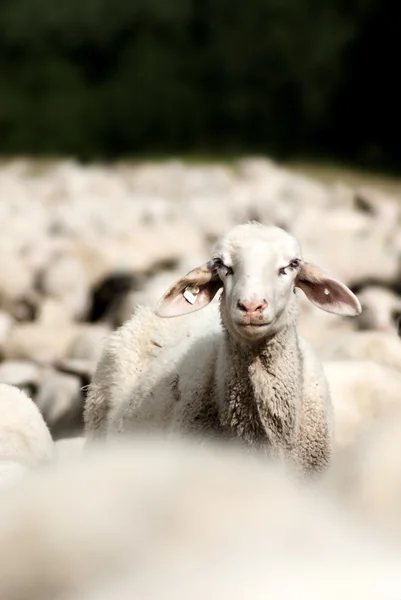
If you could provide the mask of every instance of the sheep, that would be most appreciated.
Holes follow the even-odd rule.
[[[6,487],[10,484],[18,481],[30,470],[51,463],[54,458],[54,444],[47,426],[38,408],[25,392],[12,385],[0,383],[0,487]]]
[[[38,282],[38,285],[45,296],[59,301],[71,318],[71,320],[81,320],[86,313],[88,308],[89,286],[83,265],[73,257],[62,255],[56,255],[41,275]]]
[[[399,539],[401,535],[401,513],[400,509],[401,493],[401,405],[391,411],[378,416],[358,432],[347,446],[339,450],[334,457],[332,465],[325,482],[326,488],[333,498],[342,500],[347,508],[355,511],[359,518],[363,518],[376,527],[378,531],[383,531]]]
[[[397,369],[382,365],[370,360],[328,360],[323,362],[324,371],[330,388],[335,422],[334,449],[339,450],[354,442],[355,438],[374,423],[377,418],[391,414],[401,408],[401,372]]]
[[[401,299],[393,290],[377,285],[369,285],[356,292],[362,308],[362,314],[355,319],[355,323],[358,328],[362,330],[367,330],[371,329],[381,331],[396,332],[400,322],[401,316]]]
[[[366,214],[348,210],[343,207],[329,206],[323,211],[311,206],[300,212],[291,224],[290,232],[303,241],[303,246],[312,262],[318,255],[320,259],[324,259],[326,267],[335,272],[354,290],[356,273],[360,282],[372,280],[387,281],[397,280],[399,272],[399,253],[394,243],[394,228],[384,224],[381,226],[379,220]]]
[[[332,599],[340,597],[367,598],[398,597],[395,586],[401,584],[400,564],[401,554],[400,544],[371,531],[369,522],[359,522],[333,501],[331,496],[314,485],[295,480],[285,468],[262,455],[250,456],[240,449],[221,443],[206,443],[203,447],[183,439],[163,440],[158,436],[145,439],[139,435],[134,439],[94,445],[80,458],[50,468],[25,479],[19,486],[0,498],[0,597],[15,600],[37,600],[89,598],[89,590],[109,591],[108,599],[120,597],[112,594],[113,582],[127,585],[125,598],[196,599],[246,598],[256,600],[262,597],[284,600],[296,598]]]
[[[346,286],[302,259],[299,241],[282,229],[253,222],[235,227],[218,241],[211,261],[195,269],[172,285],[162,298],[155,312],[148,307],[139,308],[132,318],[111,336],[104,349],[91,383],[84,409],[85,430],[89,440],[102,436],[129,432],[141,426],[164,426],[191,434],[220,435],[242,440],[249,448],[261,446],[311,473],[323,470],[330,460],[332,432],[330,396],[321,365],[309,344],[296,334],[297,304],[296,288],[302,289],[311,302],[323,310],[342,315],[356,315],[361,311],[358,299]],[[204,319],[196,311],[208,306],[222,287],[223,293]],[[221,325],[217,316],[220,309]]]
[[[51,368],[45,370],[39,390],[35,397],[35,402],[47,424],[54,440],[73,435],[78,435],[82,430],[82,401],[81,382],[79,378],[69,373],[56,371]]]
[[[383,331],[356,331],[341,336],[320,348],[320,356],[325,360],[342,360],[346,359],[359,360],[370,360],[383,365],[397,369],[401,369],[401,342],[396,332],[391,333]]]

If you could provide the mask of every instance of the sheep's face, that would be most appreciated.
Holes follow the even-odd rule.
[[[232,236],[228,235],[217,244],[213,256],[213,266],[223,286],[222,303],[222,313],[224,321],[230,331],[248,339],[256,339],[275,333],[285,319],[287,307],[290,307],[296,277],[301,267],[301,250],[297,240],[279,228],[252,228],[241,230],[241,236],[235,229]]]
[[[361,310],[358,300],[345,285],[327,275],[317,267],[303,261],[298,241],[282,229],[254,223],[235,227],[216,244],[211,261],[195,269],[174,284],[163,297],[157,310],[158,316],[173,317],[198,310],[209,304],[219,289],[223,290],[221,302],[223,320],[229,332],[246,340],[260,339],[274,334],[288,323],[288,311],[292,304],[294,288],[299,286],[315,305],[326,311],[349,316],[359,314]]]

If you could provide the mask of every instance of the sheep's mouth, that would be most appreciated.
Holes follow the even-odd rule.
[[[264,322],[260,323],[252,322],[245,323],[243,322],[238,322],[237,325],[243,328],[250,328],[248,329],[257,328],[262,328],[271,325],[271,322]]]
[[[247,323],[241,322],[237,322],[236,326],[238,334],[243,338],[247,340],[257,340],[262,339],[270,333],[272,322]]]

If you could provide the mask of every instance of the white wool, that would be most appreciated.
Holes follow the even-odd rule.
[[[0,497],[0,597],[16,600],[46,600],[57,597],[69,599],[125,600],[129,598],[179,600],[186,598],[226,598],[258,600],[267,597],[279,600],[297,598],[314,600],[352,595],[356,599],[398,597],[401,587],[401,547],[370,530],[368,523],[358,522],[345,511],[334,505],[329,495],[298,482],[275,463],[220,445],[198,445],[177,440],[168,444],[156,438],[145,440],[138,436],[134,442],[95,447],[75,461],[64,463],[25,479],[20,485]]]
[[[384,287],[374,286],[367,286],[359,292],[358,297],[362,307],[362,313],[356,318],[356,325],[361,329],[370,329],[382,331],[397,332],[397,322],[401,315],[401,298],[392,291]]]
[[[39,410],[32,400],[23,392],[16,387],[6,384],[0,384],[0,461],[14,461],[30,467],[36,467],[53,459],[54,445],[48,429]]]
[[[369,421],[346,447],[337,452],[334,458],[332,469],[327,475],[327,480],[330,492],[334,493],[356,512],[359,518],[363,517],[376,526],[379,531],[385,531],[399,540],[401,535],[401,405],[395,409],[381,414],[378,410],[374,420]]]
[[[378,417],[388,414],[401,408],[401,371],[382,365],[370,360],[333,360],[324,362],[324,369],[330,388],[334,413],[335,424],[334,428],[335,448],[341,448],[352,442],[364,430],[372,425]]]
[[[387,331],[358,331],[342,335],[338,335],[336,339],[329,343],[321,347],[321,356],[326,360],[343,360],[347,359],[356,360],[369,360],[379,364],[401,370],[401,342],[395,331],[391,332]]]
[[[92,380],[89,393],[96,399],[107,395],[108,404],[101,408],[101,424],[99,432],[106,433],[110,424],[111,431],[128,405],[131,396],[134,381],[144,398],[160,382],[158,390],[166,398],[152,396],[148,398],[148,402],[143,405],[133,407],[143,412],[137,418],[146,424],[155,422],[160,425],[164,422],[171,407],[171,392],[169,387],[163,384],[164,377],[182,358],[196,339],[205,332],[211,333],[219,327],[218,308],[216,304],[207,311],[199,311],[189,317],[185,316],[172,320],[164,320],[157,317],[151,309],[141,306],[137,307],[134,317],[110,336],[105,345]],[[89,426],[86,433],[89,439],[97,433]],[[142,371],[147,372],[146,377],[136,380]],[[88,419],[92,419],[91,413]]]

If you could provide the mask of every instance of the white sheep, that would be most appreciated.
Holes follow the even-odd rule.
[[[321,364],[309,346],[296,332],[297,307],[296,288],[301,288],[312,303],[326,311],[344,315],[354,315],[360,312],[359,302],[346,286],[302,259],[300,245],[294,237],[276,227],[251,223],[233,228],[217,243],[211,261],[195,269],[172,285],[162,299],[156,314],[149,308],[143,308],[109,338],[93,378],[86,402],[84,418],[88,437],[130,432],[139,428],[172,424],[173,428],[192,434],[219,434],[241,440],[249,446],[263,446],[271,452],[293,460],[296,465],[310,471],[319,471],[329,462],[331,448],[331,413],[330,398]],[[202,315],[188,315],[208,305],[222,287],[221,301]],[[217,314],[220,306],[221,323]],[[178,317],[172,320],[159,317]]]
[[[327,473],[327,481],[329,492],[344,501],[348,509],[353,509],[360,519],[362,517],[376,526],[379,531],[384,531],[400,539],[401,533],[401,404],[398,407],[386,413],[379,414],[362,429],[358,431],[350,443],[335,454],[331,468]]]
[[[54,444],[46,424],[39,410],[32,400],[21,390],[11,385],[0,383],[0,486],[5,487],[15,481],[19,481],[22,476],[31,469],[37,468],[52,461],[54,457]]]
[[[320,349],[320,356],[325,360],[343,360],[347,359],[356,360],[370,360],[386,366],[401,370],[401,341],[395,331],[391,333],[386,331],[356,331],[339,336],[334,340],[324,345]]]
[[[377,418],[391,414],[401,408],[401,371],[393,368],[382,365],[370,360],[328,360],[323,363],[326,376],[330,389],[335,421],[334,434],[334,446],[338,450],[354,442],[357,436],[373,425]]]
[[[396,293],[389,289],[376,285],[368,285],[358,292],[358,296],[362,309],[362,313],[355,319],[355,323],[358,328],[364,330],[372,329],[382,331],[396,332],[401,318],[401,299]]]
[[[230,598],[234,600],[268,598],[276,600],[357,598],[370,599],[399,597],[401,552],[399,544],[394,545],[371,532],[368,523],[352,518],[315,485],[309,486],[293,479],[277,464],[260,456],[249,456],[232,446],[206,443],[203,447],[180,440],[164,442],[159,438],[143,439],[139,435],[134,441],[93,446],[81,458],[52,467],[24,480],[20,485],[0,498],[0,598],[18,600],[46,600],[77,597],[88,599],[91,587],[106,592],[108,582],[117,581],[127,585],[124,600],[130,598],[174,600],[209,598],[215,600]],[[109,589],[108,600],[120,598]]]

